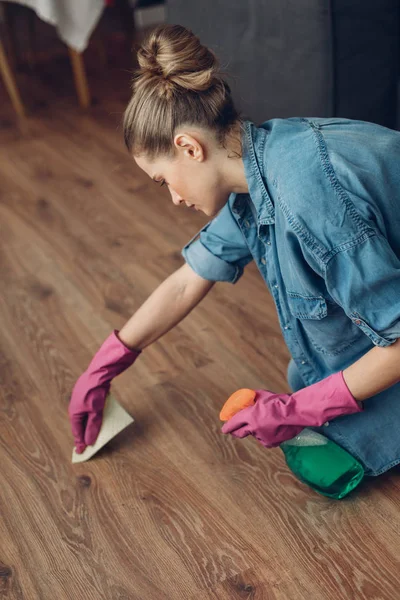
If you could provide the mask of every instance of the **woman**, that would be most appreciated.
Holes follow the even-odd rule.
[[[237,282],[248,262],[254,259],[275,301],[284,339],[292,355],[287,375],[294,394],[281,394],[259,389],[256,404],[238,412],[221,430],[237,437],[252,435],[269,448],[295,436],[304,426],[320,427],[324,434],[341,445],[363,464],[366,475],[377,475],[400,462],[400,437],[397,432],[400,415],[400,230],[399,192],[400,188],[400,133],[371,123],[335,118],[304,118],[272,119],[257,127],[250,121],[242,120],[234,107],[229,87],[218,72],[216,58],[187,28],[169,25],[156,28],[138,52],[139,70],[134,74],[133,95],[124,115],[125,142],[135,162],[155,181],[168,186],[175,205],[185,204],[213,218],[182,250],[185,264],[165,280],[121,329],[112,332],[74,386],[69,411],[76,448],[79,453],[97,437],[111,380],[134,362],[142,350],[176,325],[197,305],[217,281]]]

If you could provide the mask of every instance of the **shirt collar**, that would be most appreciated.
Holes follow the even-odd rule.
[[[256,127],[253,122],[247,120],[243,122],[242,137],[242,159],[244,164],[245,174],[249,190],[250,199],[256,208],[257,217],[259,225],[268,224],[273,224],[275,221],[275,208],[268,193],[265,185],[263,176],[264,170],[264,147],[269,133],[265,129]]]

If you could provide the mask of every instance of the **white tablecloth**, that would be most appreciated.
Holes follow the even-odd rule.
[[[32,8],[41,19],[55,26],[61,39],[69,46],[80,52],[86,48],[91,34],[99,19],[105,7],[105,0],[10,0],[12,1]]]

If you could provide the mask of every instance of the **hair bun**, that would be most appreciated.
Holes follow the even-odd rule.
[[[162,70],[161,66],[157,61],[156,55],[151,52],[148,48],[142,46],[138,51],[137,56],[140,67],[142,71],[147,71],[151,73],[154,73],[162,75]]]
[[[171,84],[187,90],[199,92],[207,90],[220,79],[218,75],[218,62],[213,52],[201,44],[199,39],[191,30],[179,25],[160,25],[150,33],[148,38],[138,51],[137,56],[142,75],[157,76]]]

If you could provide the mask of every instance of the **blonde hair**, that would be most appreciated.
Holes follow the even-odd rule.
[[[237,122],[242,121],[234,106],[230,88],[219,72],[217,58],[211,50],[201,44],[199,39],[191,30],[179,25],[161,25],[154,29],[139,49],[137,54],[139,69],[133,73],[132,89],[133,93],[124,115],[123,127],[126,146],[133,155],[145,154],[150,161],[158,157],[173,157],[175,153],[173,141],[175,132],[180,125],[195,125],[207,128],[214,132],[218,143],[224,145],[226,136]]]

